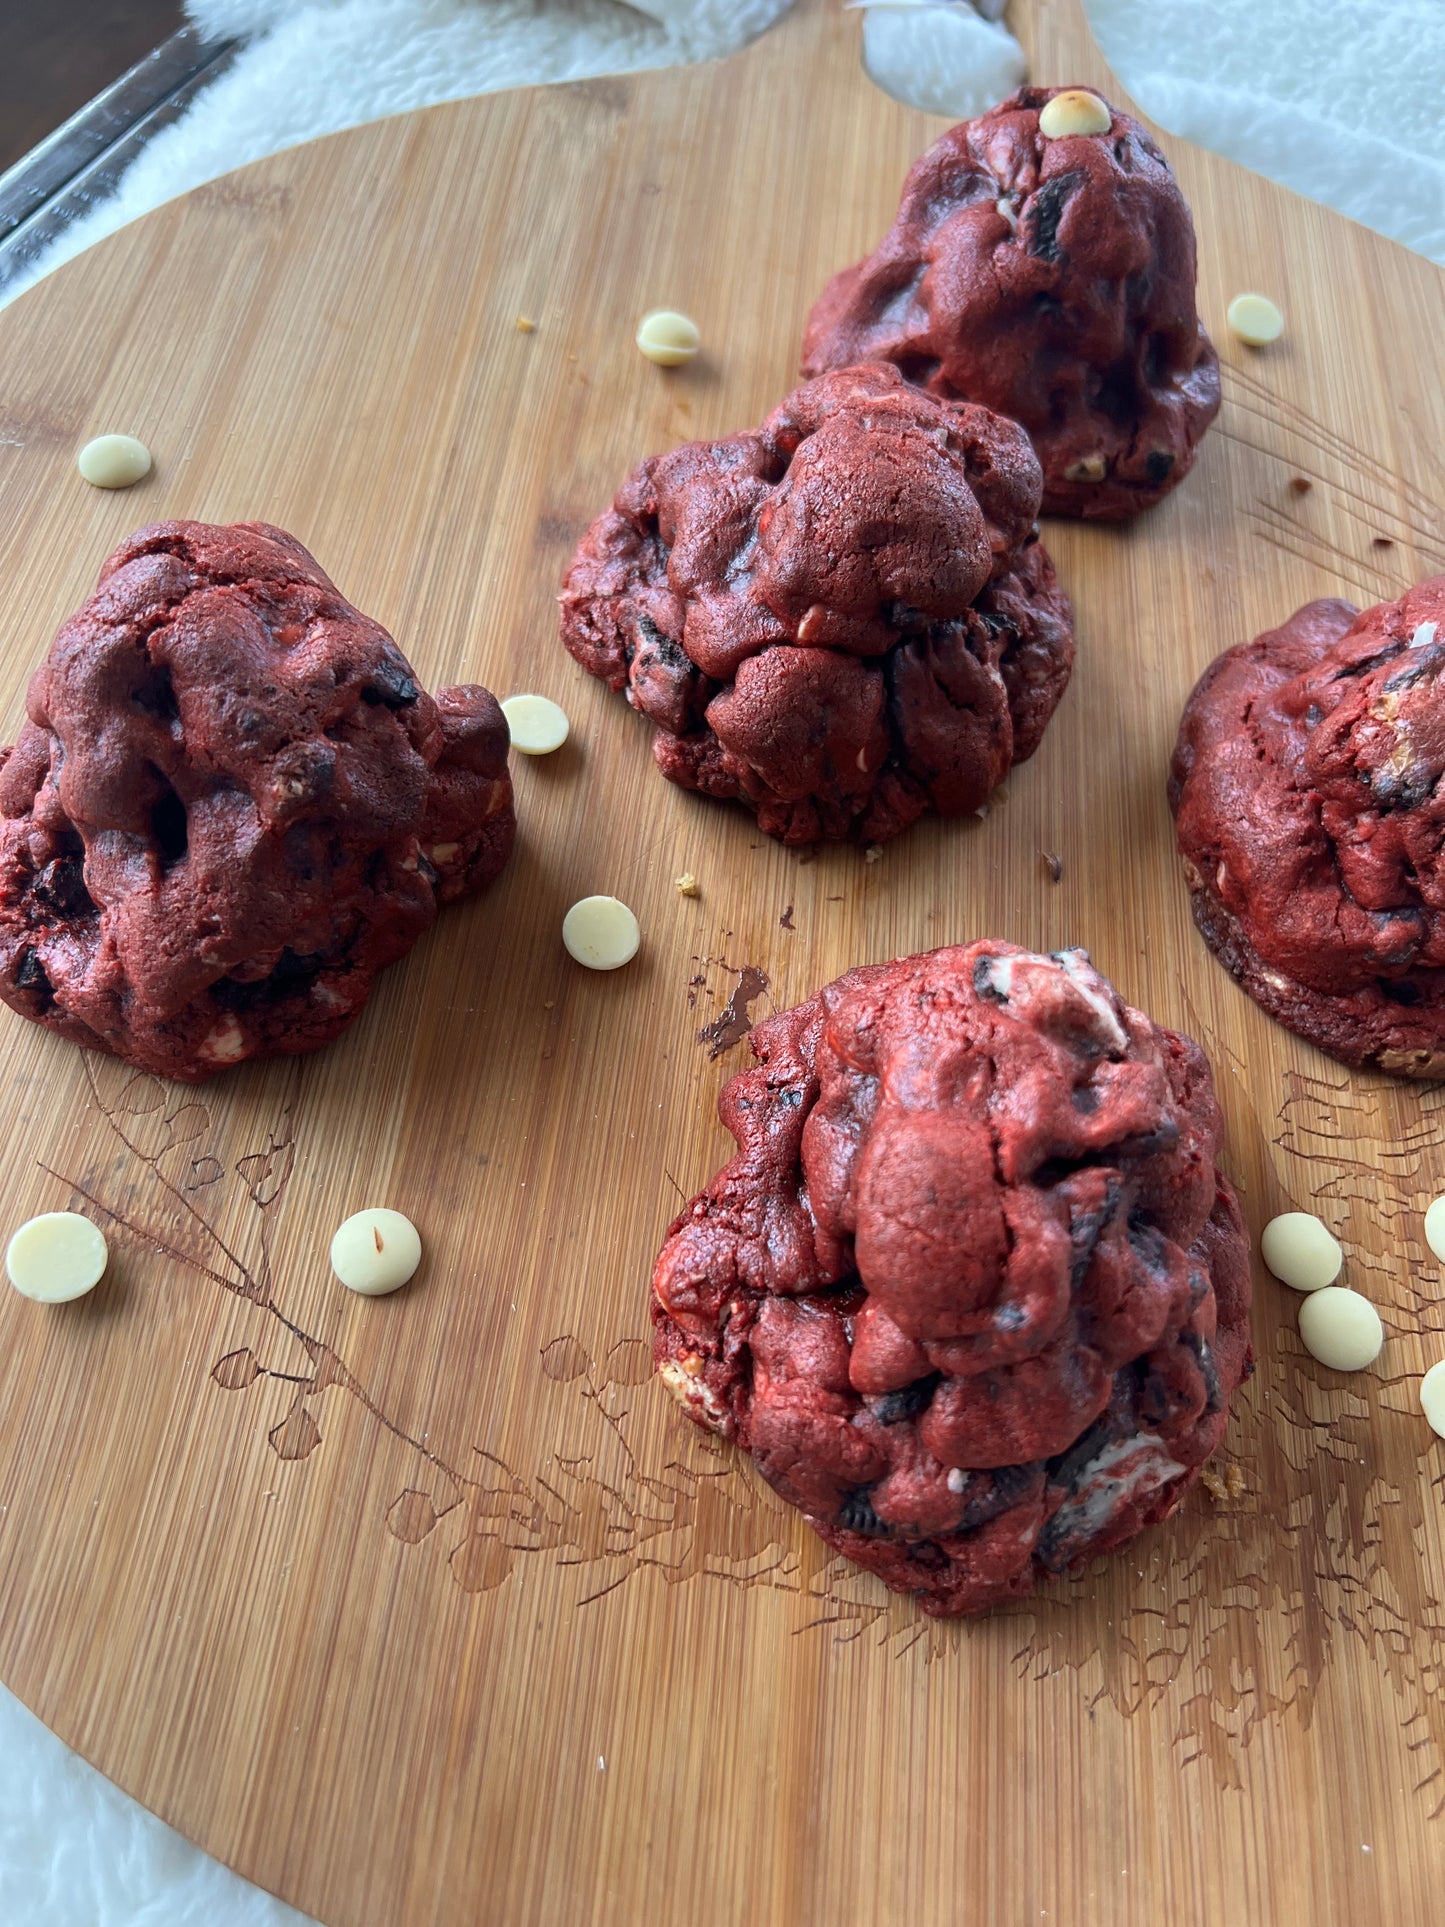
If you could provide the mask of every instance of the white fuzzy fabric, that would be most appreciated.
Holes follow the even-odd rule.
[[[1106,57],[1139,104],[1162,126],[1327,204],[1445,265],[1445,0],[1085,0],[1086,9]]]
[[[184,1840],[86,1764],[0,1686],[0,1920],[4,1927],[305,1927],[308,1918],[247,1883]]]
[[[187,11],[196,25],[215,35],[258,35],[241,59],[209,86],[183,119],[155,136],[127,172],[117,193],[72,224],[33,265],[0,293],[0,306],[93,242],[176,195],[252,160],[350,126],[418,107],[514,86],[650,68],[720,56],[744,45],[785,12],[791,0],[601,0],[190,0]]]
[[[1003,10],[990,4],[976,8],[964,0],[851,0],[852,5],[866,7],[864,23],[864,64],[871,78],[893,97],[931,113],[966,119],[1007,97],[1025,78],[1025,60],[1019,44],[1003,25],[991,24],[984,13]]]
[[[120,193],[65,235],[33,276],[174,194],[265,153],[388,113],[510,85],[656,66],[730,51],[767,27],[789,4],[782,0],[427,0],[190,0],[190,16],[212,32],[260,37],[179,124],[155,139],[126,177]],[[1084,0],[1109,59],[1136,100],[1163,126],[1241,161],[1445,261],[1445,146],[1438,123],[1445,92],[1445,0]],[[303,1919],[192,1848],[85,1765],[0,1687],[0,1927],[302,1927]],[[1017,51],[1007,33],[984,25],[999,1],[875,0],[864,26],[869,67],[888,88],[940,112],[968,113],[1017,84]]]

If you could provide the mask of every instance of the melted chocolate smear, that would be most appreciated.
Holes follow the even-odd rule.
[[[793,914],[794,906],[791,902],[786,908],[779,920],[780,927],[787,930],[794,930]]]
[[[769,978],[761,968],[750,964],[738,970],[738,980],[726,1005],[720,1015],[697,1033],[697,1042],[708,1045],[710,1061],[738,1043],[748,1035],[752,1027],[751,1005],[769,988]]]

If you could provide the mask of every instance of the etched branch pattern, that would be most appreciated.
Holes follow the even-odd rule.
[[[1363,1642],[1395,1702],[1414,1789],[1431,1818],[1445,1808],[1445,1606],[1427,1581],[1438,1552],[1445,1455],[1428,1449],[1418,1416],[1406,1416],[1425,1354],[1418,1333],[1445,1332],[1445,1293],[1417,1235],[1421,1210],[1441,1181],[1445,1090],[1408,1093],[1292,1073],[1277,1119],[1257,1119],[1283,1195],[1302,1202],[1314,1194],[1350,1239],[1352,1213],[1372,1213],[1410,1262],[1371,1284],[1396,1344],[1388,1375],[1326,1389],[1288,1324],[1281,1327],[1230,1431],[1243,1492],[1219,1509],[1198,1489],[1177,1521],[1110,1561],[1005,1611],[1018,1679],[1043,1687],[1065,1675],[1122,1718],[1168,1705],[1180,1767],[1202,1765],[1221,1787],[1241,1787],[1249,1741],[1263,1723],[1311,1722],[1320,1686],[1343,1642]],[[261,1415],[269,1447],[281,1461],[306,1461],[325,1443],[327,1394],[353,1400],[411,1456],[416,1470],[384,1507],[391,1538],[469,1595],[494,1592],[544,1562],[573,1575],[573,1609],[589,1611],[647,1574],[669,1587],[716,1581],[784,1596],[793,1634],[931,1663],[976,1634],[971,1626],[930,1621],[827,1550],[736,1453],[654,1408],[643,1431],[666,1442],[656,1464],[638,1462],[636,1400],[665,1398],[651,1383],[648,1341],[631,1333],[591,1349],[570,1332],[554,1337],[537,1358],[536,1463],[518,1467],[480,1443],[456,1450],[395,1422],[335,1349],[288,1314],[272,1260],[273,1232],[295,1166],[298,1075],[287,1082],[263,1147],[231,1157],[203,1104],[156,1081],[105,1065],[88,1070],[94,1104],[124,1155],[106,1162],[114,1202],[94,1183],[54,1174],[127,1233],[262,1316],[262,1337],[217,1357],[209,1373],[218,1391],[250,1404],[269,1389],[278,1401]],[[1420,1434],[1420,1476],[1398,1482],[1380,1474],[1379,1426],[1395,1423]],[[1254,1111],[1242,1064],[1198,1023],[1230,1088]],[[1411,1573],[1409,1612],[1394,1574]]]

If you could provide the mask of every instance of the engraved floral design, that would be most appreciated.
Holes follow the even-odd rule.
[[[1253,1735],[1283,1719],[1309,1725],[1335,1655],[1347,1641],[1365,1643],[1402,1734],[1412,1787],[1429,1818],[1445,1812],[1445,1604],[1439,1584],[1445,1455],[1414,1409],[1419,1372],[1445,1349],[1445,1278],[1422,1242],[1421,1212],[1445,1180],[1445,1090],[1289,1072],[1278,1116],[1262,1116],[1243,1064],[1192,1014],[1215,1063],[1237,1143],[1252,1133],[1265,1147],[1278,1195],[1253,1201],[1251,1216],[1313,1199],[1340,1231],[1385,1319],[1389,1342],[1381,1373],[1325,1383],[1283,1315],[1239,1401],[1229,1440],[1237,1496],[1214,1502],[1199,1488],[1173,1522],[1131,1549],[995,1615],[991,1626],[933,1621],[828,1550],[741,1458],[659,1402],[645,1412],[652,1451],[640,1456],[638,1400],[654,1401],[648,1340],[631,1333],[590,1347],[573,1332],[557,1334],[538,1354],[535,1436],[555,1443],[539,1465],[517,1468],[482,1445],[459,1451],[396,1423],[337,1351],[286,1313],[273,1271],[273,1231],[295,1168],[298,1071],[288,1074],[264,1147],[231,1159],[203,1104],[168,1085],[87,1059],[92,1098],[125,1157],[109,1161],[115,1204],[92,1183],[53,1173],[114,1224],[262,1314],[274,1338],[228,1349],[209,1371],[217,1391],[249,1401],[281,1393],[264,1435],[279,1460],[305,1461],[324,1443],[326,1394],[352,1399],[413,1458],[415,1471],[387,1502],[383,1522],[401,1557],[436,1559],[461,1592],[486,1595],[544,1564],[575,1575],[574,1608],[587,1609],[647,1572],[671,1586],[717,1581],[786,1598],[794,1636],[825,1634],[842,1648],[931,1663],[952,1655],[963,1641],[1016,1631],[1012,1669],[1036,1691],[1083,1693],[1088,1705],[1171,1717],[1177,1763],[1206,1769],[1222,1789],[1245,1785]],[[1361,1236],[1367,1218],[1386,1224],[1399,1264],[1367,1258]],[[1416,1453],[1415,1477],[1382,1473],[1381,1430],[1405,1427],[1406,1446],[1387,1455],[1394,1468]],[[1408,1609],[1394,1574],[1417,1575]]]

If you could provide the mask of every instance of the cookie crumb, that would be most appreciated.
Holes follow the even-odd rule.
[[[697,897],[700,893],[699,881],[691,871],[682,874],[675,878],[675,887],[678,893],[685,897]]]
[[[1099,482],[1104,480],[1108,473],[1108,459],[1104,454],[1096,452],[1069,465],[1064,471],[1065,481],[1084,482]]]
[[[1309,480],[1303,477],[1296,476],[1292,478],[1289,485],[1292,493],[1303,495],[1311,491],[1313,485]]]
[[[1206,1466],[1201,1472],[1200,1481],[1216,1506],[1224,1506],[1241,1498],[1247,1489],[1242,1467],[1232,1461],[1224,1468],[1223,1473],[1211,1466]]]
[[[877,862],[881,859],[882,853],[881,845],[870,844],[865,847],[864,854],[864,864],[872,864]]]
[[[1040,855],[1052,883],[1057,884],[1062,880],[1064,866],[1061,858],[1054,851],[1042,851]]]
[[[518,316],[515,323],[516,330],[521,333],[528,334],[536,330],[536,323],[526,316]]]
[[[1395,546],[1393,539],[1383,536],[1377,536],[1372,539],[1372,547],[1379,549],[1389,549]]]
[[[793,919],[794,905],[789,902],[779,920],[779,924],[781,928],[791,931],[795,929]]]

